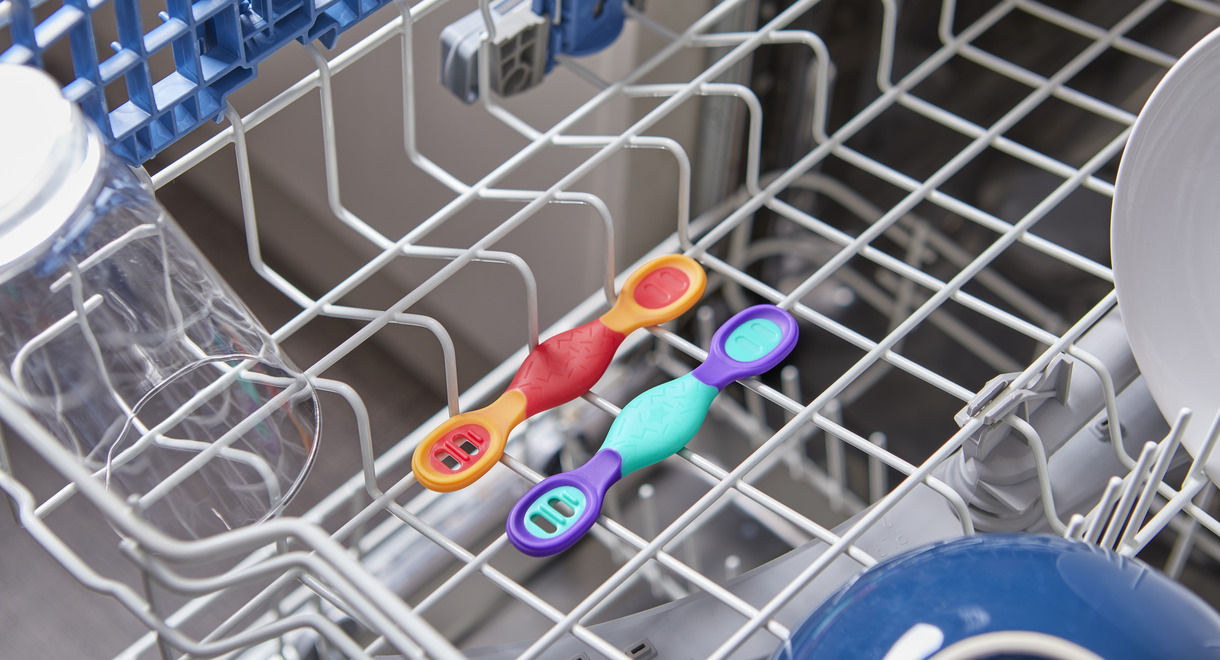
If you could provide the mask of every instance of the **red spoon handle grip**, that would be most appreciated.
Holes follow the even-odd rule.
[[[570,401],[590,390],[604,373],[625,335],[610,329],[599,320],[593,321],[556,335],[543,342],[527,356],[507,389],[518,390],[525,395],[527,417]]]

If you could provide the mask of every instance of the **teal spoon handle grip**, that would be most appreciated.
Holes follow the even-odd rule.
[[[658,462],[682,449],[696,433],[705,419],[710,406],[720,389],[702,382],[692,374],[685,375],[652,388],[639,395],[625,406],[612,424],[602,448],[614,450],[622,459],[621,474],[625,475]]]

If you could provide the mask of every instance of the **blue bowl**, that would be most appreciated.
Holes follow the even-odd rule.
[[[1050,536],[1018,534],[994,534],[960,538],[900,555],[873,566],[819,607],[772,657],[777,660],[814,658],[903,659],[928,658],[960,641],[966,644],[1007,641],[1010,647],[1003,652],[990,652],[975,657],[1071,657],[1065,654],[1018,652],[1023,642],[1042,640],[1052,647],[1084,649],[1108,660],[1184,658],[1220,658],[1220,616],[1200,598],[1146,564],[1088,544]]]

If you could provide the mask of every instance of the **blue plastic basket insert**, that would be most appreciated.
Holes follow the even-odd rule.
[[[35,18],[35,5],[28,0],[5,0],[11,45],[0,54],[0,62],[44,66],[44,53],[66,38],[70,47],[73,80],[64,86],[64,94],[79,105],[98,124],[114,151],[133,163],[141,163],[205,122],[221,118],[228,95],[256,76],[256,65],[293,39],[303,42],[317,40],[330,48],[340,34],[391,0],[167,0],[156,25],[143,26],[138,0],[65,0],[39,22]],[[114,54],[101,57],[91,17],[111,3],[118,37],[107,49]],[[148,64],[151,57],[168,49],[172,55],[173,71],[155,80]],[[107,107],[105,88],[121,79],[126,84],[127,100],[117,107]],[[0,12],[0,28],[6,20]],[[17,98],[0,102],[21,102]]]

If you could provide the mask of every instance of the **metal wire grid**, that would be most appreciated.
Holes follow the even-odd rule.
[[[973,531],[965,501],[931,473],[984,424],[979,414],[916,466],[836,419],[843,396],[882,366],[965,403],[975,391],[901,352],[903,339],[919,327],[935,325],[998,370],[1011,362],[956,320],[964,309],[1046,347],[1011,385],[1018,389],[1036,379],[1055,356],[1065,352],[1097,371],[1104,385],[1107,415],[1118,420],[1115,390],[1104,364],[1072,344],[1116,303],[1112,292],[1069,328],[1058,327],[1056,315],[1007,284],[987,266],[1017,243],[1107,283],[1113,281],[1107,266],[1030,232],[1044,215],[1079,188],[1110,197],[1114,186],[1097,172],[1119,156],[1134,118],[1131,111],[1073,89],[1068,82],[1109,48],[1166,69],[1176,58],[1123,35],[1166,2],[1145,1],[1108,27],[1099,27],[1040,3],[1018,0],[997,4],[961,27],[952,0],[942,6],[939,49],[895,81],[894,56],[900,14],[895,3],[883,1],[876,97],[839,127],[827,126],[831,54],[818,35],[786,27],[818,2],[795,2],[756,31],[717,34],[712,28],[743,2],[725,1],[679,34],[632,10],[632,19],[667,39],[667,45],[619,80],[606,81],[571,59],[562,62],[596,90],[578,110],[542,131],[482,93],[483,109],[530,140],[527,146],[473,184],[463,182],[417,150],[412,25],[442,4],[398,4],[400,15],[330,61],[306,44],[317,70],[244,117],[229,108],[228,127],[152,177],[159,188],[230,144],[234,146],[251,262],[260,274],[301,307],[301,313],[272,333],[281,342],[316,318],[325,316],[364,321],[364,327],[304,371],[319,389],[342,396],[357,417],[363,470],[301,519],[280,519],[202,541],[183,542],[165,537],[144,523],[11,401],[0,396],[0,414],[72,483],[40,505],[13,476],[0,470],[0,485],[15,499],[25,528],[87,587],[112,594],[151,629],[128,650],[135,653],[160,645],[162,654],[225,655],[307,628],[351,658],[392,650],[416,657],[456,657],[460,653],[421,616],[468,580],[480,575],[547,621],[548,628],[523,654],[533,658],[566,633],[610,657],[629,657],[586,625],[632,580],[676,576],[741,614],[743,624],[726,636],[714,657],[726,657],[759,628],[783,641],[791,631],[772,617],[798,590],[841,554],[867,567],[878,561],[853,542],[921,482],[932,487],[958,512],[964,534]],[[504,534],[482,548],[468,547],[424,514],[455,498],[419,492],[410,473],[381,489],[378,476],[400,475],[411,450],[432,424],[484,398],[503,385],[539,335],[536,284],[524,259],[491,247],[549,203],[589,205],[602,220],[606,243],[606,298],[613,297],[613,218],[600,198],[571,188],[610,157],[629,147],[659,149],[673,156],[679,179],[676,233],[655,252],[680,250],[698,259],[725,286],[734,285],[791,310],[804,324],[858,350],[862,356],[810,401],[792,389],[747,382],[747,406],[760,402],[784,412],[787,422],[730,469],[688,448],[679,455],[711,484],[706,493],[651,539],[604,515],[594,534],[624,558],[604,581],[569,607],[547,601],[491,562],[507,544]],[[323,295],[312,298],[262,260],[245,134],[316,89],[321,100],[328,199],[336,218],[383,251]],[[370,52],[396,40],[401,44],[405,147],[409,160],[454,192],[452,201],[398,239],[384,236],[342,205],[330,79]],[[367,412],[358,391],[320,374],[389,324],[420,325],[433,333],[444,357],[448,408],[385,453],[374,455]],[[1091,513],[1062,522],[1048,506],[1051,528],[1135,554],[1169,523],[1178,533],[1175,569],[1198,537],[1197,525],[1220,537],[1220,524],[1204,510],[1211,491],[1197,461],[1178,490],[1163,481],[1185,417],[1166,441],[1145,447],[1126,478],[1113,480]],[[831,547],[763,605],[747,604],[671,550],[733,499],[749,501]],[[506,263],[522,277],[530,343],[458,398],[454,345],[441,322],[406,311],[473,260]],[[839,535],[751,483],[752,478],[791,456],[813,427],[825,433],[830,454],[851,448],[905,477],[886,493],[883,471],[874,470],[870,489],[881,498]],[[716,81],[720,75],[764,44],[800,44],[814,52],[813,149],[781,172],[759,172],[761,106],[750,87]],[[730,96],[743,102],[749,115],[745,184],[737,194],[698,218],[689,218],[691,159],[674,139],[646,134],[659,121],[696,94]],[[176,612],[162,612],[150,595],[96,573],[56,537],[43,519],[76,492],[84,494],[125,536],[124,549],[152,581],[198,596]],[[850,145],[851,138],[884,113],[899,106],[964,137],[970,142],[929,176],[913,177]],[[944,184],[989,148],[1060,178],[1059,185],[1017,220],[1008,221],[944,191]],[[815,168],[832,157],[881,180],[906,194],[853,236],[780,198],[788,191],[812,187],[833,195]],[[763,208],[840,247],[797,285],[781,289],[750,274],[743,265],[746,229]],[[889,301],[894,324],[875,340],[801,301],[818,286],[837,278],[848,280],[861,259],[905,282],[903,301]],[[1012,127],[1051,97],[1119,126],[1117,133],[1081,165],[1071,165],[1005,136]],[[919,84],[958,57],[1027,87],[1027,95],[991,124],[976,123],[914,93]],[[441,548],[461,567],[410,608],[360,561],[406,528]],[[1017,12],[1027,14],[1089,40],[1086,47],[1050,76],[1036,73],[974,45],[979,36]],[[339,305],[345,294],[400,256],[449,259],[443,268],[386,310]],[[477,199],[525,204],[466,250],[426,246],[427,235]],[[995,233],[991,244],[973,256],[928,231],[903,230],[913,210],[926,202]],[[544,191],[496,188],[499,181],[541,152],[577,147],[597,151]],[[619,135],[570,135],[578,121],[613,98],[648,96],[663,100]],[[729,48],[694,79],[678,84],[639,84],[650,71],[685,48]],[[181,632],[229,589],[249,582],[267,586],[196,640]],[[697,343],[666,329],[651,330],[671,371],[706,354]],[[207,578],[186,578],[175,565],[231,557],[237,565]],[[938,279],[910,257],[919,250],[931,250],[954,262],[955,274]],[[328,617],[336,611],[362,624],[375,638],[362,646]],[[832,495],[845,496],[840,454],[817,480]],[[555,324],[556,331],[592,317],[603,300],[591,299]],[[501,462],[531,483],[543,476],[509,454]],[[1220,8],[1208,2],[1175,3],[1220,22]],[[905,243],[902,259],[876,246],[883,237]],[[592,392],[584,399],[612,416],[619,408]],[[1000,303],[963,290],[970,282],[981,284]],[[318,525],[337,514],[346,521],[329,535]],[[1037,430],[1010,419],[1037,449]],[[1216,543],[1203,540],[1197,547],[1219,557]],[[1117,450],[1122,448],[1115,422],[1109,432]],[[487,61],[480,61],[480,84],[486,88]],[[345,514],[366,495],[372,501]]]

